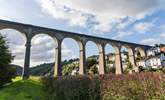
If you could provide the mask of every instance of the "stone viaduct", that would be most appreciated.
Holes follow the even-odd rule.
[[[53,29],[37,26],[8,21],[4,20],[0,20],[0,30],[3,29],[14,29],[25,35],[26,39],[26,45],[25,58],[23,71],[22,75],[23,79],[27,79],[29,76],[30,56],[31,44],[31,40],[34,36],[43,33],[41,34],[46,34],[50,36],[56,41],[57,45],[57,46],[55,49],[55,53],[56,53],[55,57],[54,76],[58,76],[62,75],[61,56],[61,44],[64,38],[71,38],[77,41],[77,44],[78,42],[80,52],[79,53],[80,58],[79,63],[79,74],[83,75],[84,74],[85,74],[86,63],[86,59],[85,46],[88,41],[92,41],[97,45],[99,52],[99,69],[98,67],[99,74],[103,74],[105,73],[104,69],[105,65],[105,46],[108,44],[112,45],[112,46],[115,51],[115,60],[116,74],[122,74],[123,70],[121,58],[121,47],[124,46],[127,48],[129,57],[129,61],[135,66],[135,48],[139,50],[142,57],[146,56],[146,50],[150,48],[150,46],[133,43],[126,42],[122,41],[115,40],[104,38],[92,36],[70,32]]]

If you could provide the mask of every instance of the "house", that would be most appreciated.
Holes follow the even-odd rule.
[[[154,47],[150,49],[147,51],[147,57],[144,59],[142,59],[136,63],[137,65],[138,66],[149,67],[149,66],[153,68],[160,68],[165,67],[165,47]]]
[[[112,67],[116,66],[115,65],[115,53],[108,53],[110,54],[106,55],[106,60],[107,66]]]
[[[148,67],[146,66],[146,62],[145,59],[142,59],[136,62],[137,67],[138,66],[143,66],[144,68]]]
[[[126,51],[122,51],[121,53],[122,61],[123,63],[127,62],[128,58],[128,52]]]
[[[161,54],[153,56],[148,57],[145,61],[146,62],[146,66],[151,66],[153,68],[160,68],[165,67],[165,54],[163,53],[161,53]]]

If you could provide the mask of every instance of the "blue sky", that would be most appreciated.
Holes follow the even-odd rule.
[[[0,0],[0,19],[8,20],[13,21],[41,26],[63,30],[69,31],[76,32],[83,34],[91,35],[113,39],[144,44],[153,45],[156,43],[165,43],[165,0],[104,0]],[[31,64],[34,65],[45,62],[50,62],[54,60],[54,48],[55,44],[51,38],[44,35],[39,35],[41,36],[36,36],[32,43],[32,49]],[[24,44],[25,40],[24,37],[14,30],[1,30],[3,35],[7,36],[11,50],[16,57],[13,63],[20,64],[18,65],[23,65],[24,51]],[[65,39],[63,43],[63,49],[62,51],[63,55],[63,59],[75,58],[79,56],[78,54],[79,50],[78,46],[74,40],[69,39]],[[97,48],[93,43],[88,43],[86,48],[87,50],[87,57],[93,54],[97,54]],[[106,50],[108,52],[112,48],[108,47]],[[14,35],[15,39],[13,37]]]

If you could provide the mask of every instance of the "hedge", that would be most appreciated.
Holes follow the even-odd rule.
[[[44,83],[45,89],[49,94],[47,97],[48,100],[156,100],[164,100],[165,98],[165,75],[156,73],[134,73],[136,74],[124,75],[110,75],[90,76],[65,76],[53,78],[54,77],[43,77],[42,80],[43,85]]]

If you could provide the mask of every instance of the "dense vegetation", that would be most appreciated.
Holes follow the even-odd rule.
[[[13,58],[10,52],[5,39],[4,37],[0,35],[0,87],[5,84],[11,82],[11,80],[14,76],[15,78],[16,73],[15,68],[11,67],[10,67],[9,63],[10,65],[11,61]]]
[[[164,100],[165,98],[165,77],[163,74],[153,73],[133,73],[135,74],[125,75],[116,75],[118,76],[112,75],[92,76],[72,76],[58,77],[54,78],[52,77],[48,77],[42,78],[42,82],[43,82],[45,88],[49,95],[47,96],[48,100]]]

